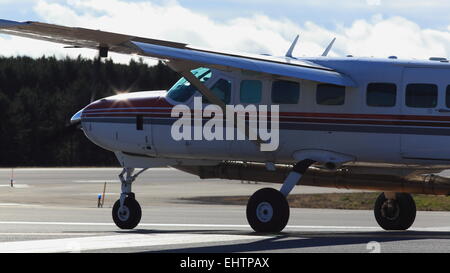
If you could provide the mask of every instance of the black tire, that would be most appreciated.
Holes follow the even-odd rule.
[[[124,229],[134,229],[139,223],[141,219],[142,213],[141,208],[138,202],[133,198],[127,197],[124,202],[124,206],[126,210],[126,214],[119,215],[120,199],[116,201],[113,207],[112,213],[112,217],[114,222],[119,228]]]
[[[248,202],[246,212],[248,222],[255,232],[265,232],[276,233],[282,231],[288,223],[290,213],[289,209],[289,205],[285,196],[280,191],[270,188],[266,188],[259,190],[251,196]]]
[[[376,220],[381,227],[386,230],[406,230],[410,228],[414,222],[416,215],[416,207],[415,202],[413,198],[410,194],[404,193],[396,193],[396,200],[389,200],[385,197],[384,193],[380,194],[375,203],[374,212]]]

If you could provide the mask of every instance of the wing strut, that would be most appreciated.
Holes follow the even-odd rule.
[[[167,62],[170,68],[179,73],[189,82],[205,97],[212,103],[220,107],[225,115],[229,114],[226,108],[226,104],[220,99],[205,85],[194,75],[191,71],[193,67],[184,63],[180,63],[173,61],[169,61],[171,62]],[[258,146],[266,142],[262,141],[258,135],[257,139],[251,142]],[[246,139],[250,139],[249,135],[249,131],[244,129],[242,133],[245,135]],[[233,122],[235,128],[239,130],[236,122]]]
[[[190,83],[205,97],[213,104],[218,105],[222,110],[224,114],[226,110],[226,104],[221,100],[205,85],[193,74],[192,75],[191,71],[194,67],[185,63],[173,61],[169,61],[171,62],[167,62],[170,68],[179,73]]]

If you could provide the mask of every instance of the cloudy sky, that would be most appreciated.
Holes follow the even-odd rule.
[[[343,56],[350,54],[357,56],[387,57],[393,55],[403,58],[414,58],[423,59],[433,56],[450,57],[450,1],[444,0],[304,0],[210,0],[206,1],[192,0],[48,0],[0,0],[0,18],[21,21],[38,21],[50,23],[91,28],[187,43],[202,47],[257,53],[266,53],[274,55],[283,55],[296,35],[301,34],[300,44],[293,54],[297,56],[319,56],[332,38],[337,37],[336,45],[330,55]],[[89,50],[71,49],[63,49],[62,45],[57,45],[0,35],[0,54],[8,56],[13,55],[27,55],[35,57],[46,55],[54,55],[62,57],[67,55],[93,57],[96,53]],[[128,57],[112,55],[113,60],[120,62],[128,62]]]

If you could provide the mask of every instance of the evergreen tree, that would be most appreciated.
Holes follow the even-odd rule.
[[[0,167],[21,166],[117,166],[118,164],[113,153],[106,151],[92,143],[85,137],[81,130],[77,130],[74,134],[66,135],[60,134],[65,130],[71,116],[89,103],[93,94],[96,99],[112,95],[119,90],[127,90],[131,92],[168,89],[180,77],[160,61],[156,66],[149,66],[141,61],[131,61],[129,65],[117,64],[109,59],[100,63],[79,56],[76,60],[68,58],[59,60],[54,57],[45,57],[34,59],[27,57],[0,57]]]

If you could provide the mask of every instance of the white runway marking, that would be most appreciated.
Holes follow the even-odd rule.
[[[13,203],[0,203],[0,206],[9,207],[40,207],[43,205],[29,204]]]
[[[28,188],[31,187],[27,184],[14,184],[13,187],[10,186],[12,185],[8,184],[4,184],[0,185],[0,187],[16,188]]]
[[[223,228],[246,228],[250,229],[250,225],[241,225],[219,224],[186,224],[172,223],[168,224],[164,223],[152,223],[150,224],[142,223],[137,227],[184,227]],[[0,221],[0,226],[1,224],[24,225],[51,225],[74,226],[115,226],[115,223],[107,223],[69,222],[42,222],[10,221]],[[299,226],[293,225],[285,227],[288,229],[381,229],[378,227],[372,227],[350,226]]]
[[[109,183],[120,183],[120,181],[118,180],[74,180],[71,182],[76,183],[106,183],[104,182]]]
[[[22,232],[21,233],[15,232],[2,232],[1,231],[0,236],[91,236],[100,235],[97,233],[84,233],[78,232],[80,233],[72,232],[47,232],[49,233],[43,232],[28,232],[30,233]]]
[[[177,245],[184,244],[188,245],[197,244],[220,243],[235,241],[249,241],[269,239],[275,237],[272,235],[243,235],[221,234],[175,233],[173,233],[126,234],[110,235],[103,236],[101,233],[66,232],[51,232],[47,233],[43,232],[13,232],[9,233],[1,231],[0,236],[22,236],[25,238],[28,236],[79,236],[81,237],[69,238],[0,242],[0,253],[35,253],[78,252],[95,250],[162,246]],[[322,231],[337,231],[381,231],[381,228],[377,227],[347,226],[303,226],[293,225],[288,226],[286,230]],[[0,225],[32,225],[87,226],[100,226],[115,227],[114,223],[50,222],[32,222],[10,221],[0,221]],[[251,230],[248,225],[194,224],[172,224],[157,223],[153,224],[141,224],[140,227],[179,227],[184,228],[188,227],[213,228],[235,228]],[[411,229],[413,231],[450,232],[450,227],[424,227]]]
[[[140,223],[137,228],[142,227],[169,227],[192,228],[236,228],[251,229],[249,225],[214,224],[192,224],[170,223]],[[357,230],[362,231],[366,230],[373,231],[382,231],[383,229],[379,227],[375,226],[336,226],[302,225],[288,225],[285,230],[302,230],[302,229],[314,231],[323,230]],[[110,226],[115,227],[115,223],[111,223],[67,222],[40,222],[18,221],[0,221],[0,225],[49,225],[72,226]],[[446,231],[450,232],[450,226],[446,227],[414,227],[408,230],[410,231]]]
[[[43,240],[35,240],[15,242],[6,242],[0,243],[0,253],[45,253],[68,252],[77,252],[93,250],[138,247],[145,247],[182,244],[211,243],[246,240],[257,239],[265,239],[270,237],[258,236],[229,235],[193,234],[134,234],[132,235],[120,235],[93,237],[72,238]]]

